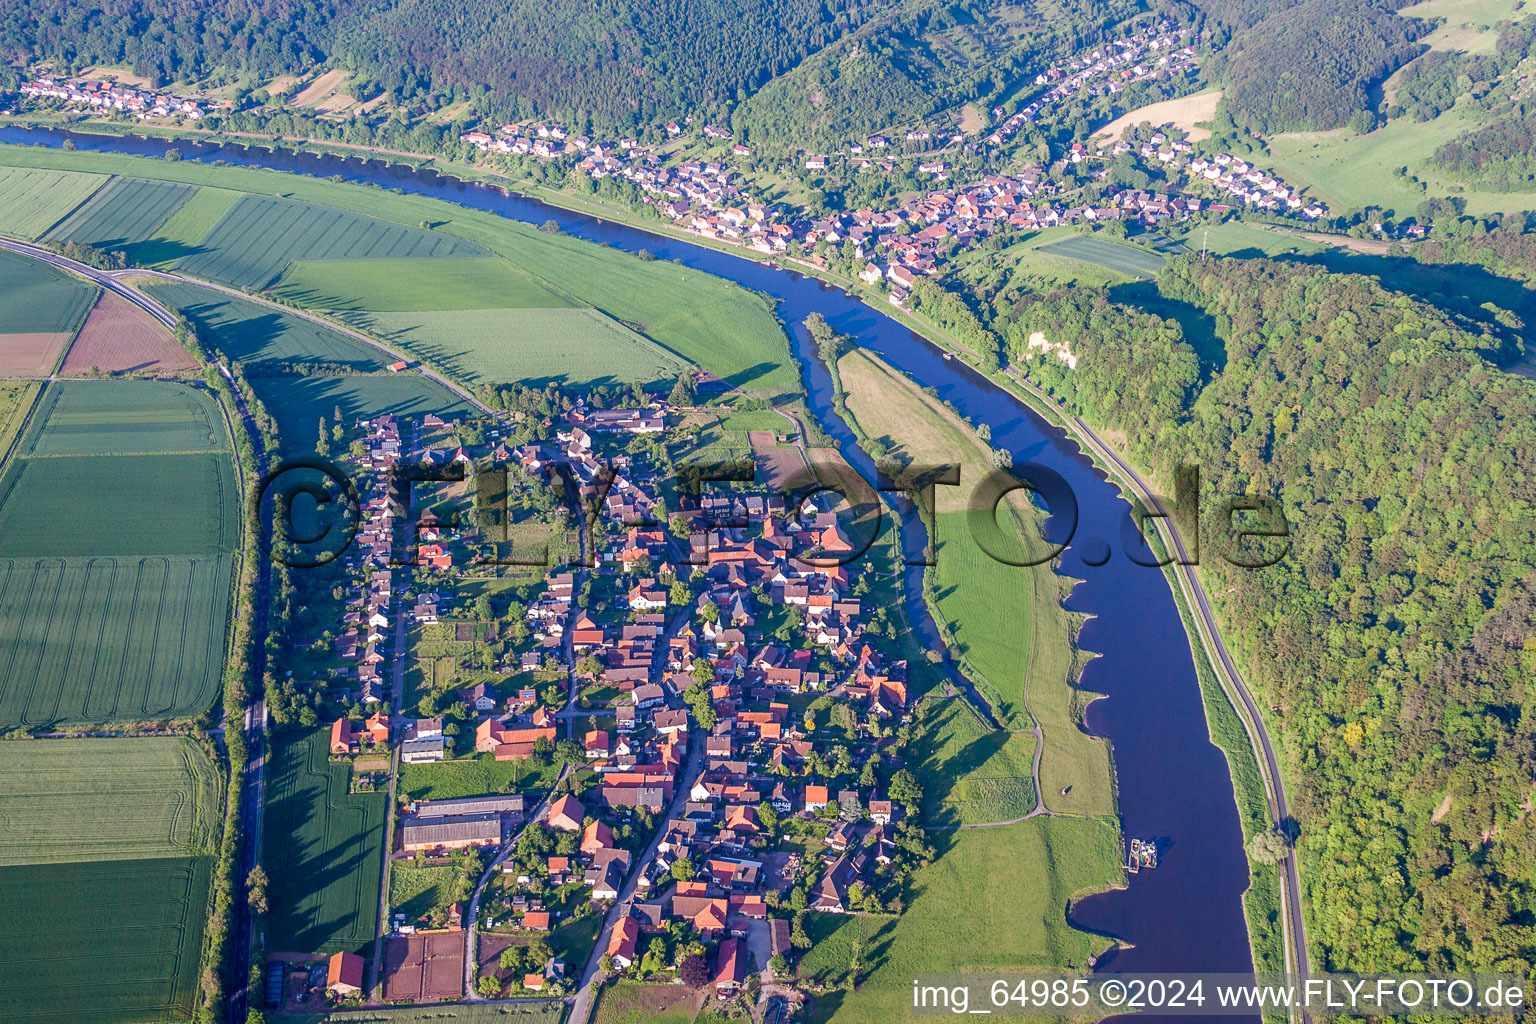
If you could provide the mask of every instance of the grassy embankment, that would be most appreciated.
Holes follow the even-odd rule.
[[[864,435],[879,442],[893,457],[921,464],[960,463],[960,487],[935,487],[937,535],[936,565],[930,572],[930,594],[937,598],[936,617],[961,655],[962,662],[1007,729],[1029,729],[1031,713],[1045,734],[1040,776],[1047,804],[1053,811],[1094,816],[1115,813],[1108,743],[1080,730],[1081,711],[1096,695],[1076,687],[1075,621],[1060,605],[1072,585],[1046,565],[1023,567],[1005,564],[994,552],[1016,560],[1029,550],[1041,551],[1040,516],[1021,491],[1014,491],[999,507],[996,529],[981,528],[971,511],[980,481],[992,471],[991,448],[954,414],[906,378],[860,350],[839,359],[839,370],[849,410]]]
[[[1085,971],[1090,958],[1107,946],[1105,940],[1072,928],[1065,920],[1065,906],[1079,895],[1104,889],[1121,877],[1118,830],[1108,821],[1048,817],[1010,826],[931,833],[939,855],[912,880],[914,897],[901,916],[807,914],[806,929],[814,944],[799,963],[799,975],[835,989],[815,999],[808,1019],[819,1024],[830,1019],[842,1024],[882,1024],[909,1014],[912,978],[921,973],[1046,970]],[[856,990],[834,990],[855,973]]]
[[[1172,566],[1163,568],[1193,651],[1210,736],[1227,760],[1245,839],[1270,827],[1271,820],[1265,779],[1242,718],[1215,673],[1201,643],[1194,616],[1182,594]],[[1256,970],[1278,973],[1284,971],[1285,955],[1280,919],[1282,902],[1278,869],[1250,860],[1250,886],[1244,897],[1244,907]],[[1058,408],[1039,399],[999,372],[991,378],[1047,421],[1074,430]],[[1129,500],[1132,496],[1115,468],[1103,465],[1096,461]],[[1153,534],[1148,540],[1157,557],[1168,556],[1160,535]],[[930,327],[926,336],[942,340],[942,334]]]

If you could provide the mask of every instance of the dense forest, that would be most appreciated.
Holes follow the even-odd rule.
[[[1244,571],[1214,557],[1209,517],[1202,574],[1262,703],[1275,706],[1298,823],[1313,942],[1325,970],[1377,971],[1494,968],[1527,974],[1536,962],[1536,478],[1536,384],[1497,370],[1483,357],[1500,353],[1495,337],[1467,332],[1432,307],[1385,290],[1372,278],[1262,260],[1176,260],[1159,277],[1161,292],[1210,316],[1227,350],[1226,366],[1198,393],[1192,389],[1188,353],[1175,325],[1090,295],[1058,295],[1016,305],[996,321],[1017,358],[1090,421],[1125,432],[1136,459],[1164,471],[1180,462],[1200,466],[1208,511],[1220,495],[1251,494],[1280,499],[1292,532],[1290,554],[1271,568]],[[1077,370],[1027,348],[1035,330],[1073,346]]]
[[[3,0],[0,4],[0,55],[13,62],[45,57],[76,68],[98,63],[131,66],[135,72],[159,83],[198,77],[221,68],[267,77],[306,71],[325,58],[334,37],[336,19],[344,12],[349,0],[109,0],[103,4],[86,0]]]
[[[1430,30],[1430,23],[1397,15],[1401,0],[1307,0],[1269,5],[1261,18],[1252,3],[1208,0],[1199,4],[1217,24],[1233,19],[1241,26],[1232,32],[1230,43],[1208,68],[1213,76],[1226,83],[1225,100],[1237,124],[1260,133],[1305,130],[1328,130],[1346,125],[1367,130],[1373,123],[1371,88],[1424,49],[1415,40]]]
[[[1033,0],[964,0],[952,3],[910,3],[820,52],[789,73],[767,84],[737,112],[736,127],[757,136],[802,138],[829,147],[874,133],[919,123],[937,111],[973,101],[984,108],[1048,65],[1094,43],[1122,36],[1124,22],[1143,10],[1138,0],[1061,0],[1049,4]]]
[[[482,0],[401,0],[387,3],[358,0],[123,0],[103,6],[71,0],[6,1],[0,11],[0,53],[13,60],[47,57],[77,68],[96,63],[122,64],[162,84],[228,70],[267,77],[306,71],[328,57],[336,58],[367,83],[369,96],[382,91],[404,106],[432,96],[472,101],[481,114],[508,118],[538,114],[577,123],[591,119],[613,129],[680,116],[713,104],[732,103],[865,21],[902,4],[906,0],[691,0],[687,2]]]
[[[424,90],[441,94],[458,87],[478,92],[484,112],[508,118],[541,114],[583,127],[588,121],[610,127],[632,127],[743,100],[746,94],[873,16],[899,4],[901,0],[672,0],[605,0],[601,3],[555,0],[491,3],[486,0],[400,0],[366,5],[348,18],[339,35],[343,59],[398,98]]]

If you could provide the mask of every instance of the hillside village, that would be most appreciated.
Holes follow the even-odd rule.
[[[1251,210],[1311,223],[1329,216],[1325,204],[1308,199],[1275,175],[1225,152],[1202,157],[1180,131],[1157,132],[1139,144],[1119,139],[1107,156],[1084,140],[1077,142],[1051,167],[1038,164],[917,195],[886,209],[863,208],[810,219],[797,209],[756,199],[747,177],[722,159],[687,158],[676,164],[632,137],[609,143],[571,134],[559,124],[539,123],[465,132],[459,138],[483,152],[567,161],[596,182],[613,176],[632,183],[665,220],[700,237],[741,245],[763,254],[802,257],[825,267],[824,247],[829,243],[848,259],[866,263],[858,277],[884,288],[891,304],[902,306],[917,278],[936,275],[956,252],[1002,230],[1029,231],[1072,225],[1134,224],[1148,229],[1200,215]],[[1035,76],[1045,92],[1010,116],[1002,106],[991,110],[996,123],[977,144],[951,129],[910,128],[904,135],[908,146],[939,147],[917,161],[917,172],[944,183],[955,171],[944,152],[954,146],[1006,147],[1023,126],[1071,100],[1114,95],[1136,81],[1187,76],[1197,69],[1197,56],[1187,35],[1166,22],[1091,50]],[[1090,180],[1108,180],[1108,160],[1127,154],[1180,188],[1119,190],[1107,202],[1085,203],[1073,197],[1079,186],[1062,178],[1062,168],[1087,168]],[[879,135],[848,143],[846,156],[805,155],[805,170],[891,174],[899,157],[883,158],[891,138]],[[730,131],[706,124],[700,134],[710,139],[731,140]],[[732,154],[750,157],[750,147],[734,142]],[[684,125],[667,124],[669,137],[686,134]]]
[[[485,430],[481,444],[454,444],[469,432],[434,416],[411,420],[386,415],[355,423],[350,450],[363,505],[333,657],[347,669],[341,715],[329,726],[332,758],[363,763],[394,751],[402,771],[420,779],[465,762],[505,764],[533,785],[438,799],[401,795],[386,879],[448,866],[462,871],[460,887],[421,914],[396,907],[385,927],[377,996],[386,1001],[423,1001],[511,994],[568,996],[595,975],[707,975],[719,999],[732,999],[762,971],[785,976],[804,935],[797,915],[899,908],[905,872],[932,854],[914,816],[920,786],[901,766],[898,730],[911,709],[907,659],[873,587],[881,585],[856,553],[838,513],[812,503],[797,512],[760,482],[688,494],[657,472],[656,445],[686,457],[694,433],[689,410],[669,407],[598,409],[579,403],[546,424],[545,440],[517,442],[505,422]],[[413,708],[401,684],[427,630],[458,636],[481,628],[452,591],[485,572],[482,520],[452,522],[400,494],[393,473],[412,465],[477,474],[509,472],[527,488],[568,493],[594,512],[587,566],[547,566],[520,609],[525,628],[495,666],[461,689],[429,695]],[[325,964],[332,1001],[365,1002],[359,955],[338,952]],[[754,447],[784,438],[753,436]]]
[[[903,306],[917,279],[939,274],[958,252],[1002,231],[1029,232],[1069,225],[1135,225],[1147,230],[1199,216],[1247,210],[1312,223],[1328,217],[1328,209],[1263,168],[1227,152],[1205,153],[1176,130],[1158,131],[1143,140],[1120,139],[1108,150],[1079,139],[1049,165],[1020,157],[1023,168],[954,185],[946,184],[957,171],[946,156],[956,148],[987,147],[1006,152],[1024,125],[1056,115],[1069,103],[1119,94],[1139,81],[1184,79],[1199,69],[1191,33],[1162,21],[1037,73],[1033,85],[1044,90],[1016,111],[1000,105],[989,112],[993,122],[973,139],[953,126],[911,126],[900,135],[906,157],[886,134],[850,141],[842,155],[804,154],[805,170],[890,175],[903,160],[941,185],[882,209],[865,207],[813,218],[797,208],[760,199],[748,176],[723,159],[677,158],[632,136],[608,142],[591,138],[549,121],[464,131],[458,138],[484,153],[533,158],[567,165],[596,183],[611,177],[631,183],[664,220],[700,237],[740,245],[765,255],[787,255],[826,267],[826,246],[863,268],[855,271],[866,284],[879,286],[894,305]],[[106,82],[75,81],[49,77],[26,84],[25,95],[153,116],[201,116],[199,101],[156,96]],[[1104,199],[1085,203],[1077,194],[1084,169],[1090,181],[1109,179],[1109,161],[1128,155],[1166,186],[1117,190]],[[718,124],[699,127],[703,139],[732,142],[731,154],[746,158],[753,152]],[[674,122],[665,126],[668,139],[688,136],[691,127]]]

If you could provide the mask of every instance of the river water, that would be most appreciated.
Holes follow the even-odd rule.
[[[1082,648],[1097,654],[1082,675],[1085,688],[1108,695],[1088,708],[1087,726],[1112,742],[1125,835],[1157,839],[1161,866],[1131,877],[1129,888],[1082,899],[1071,909],[1073,923],[1133,944],[1100,960],[1101,971],[1197,971],[1247,973],[1253,969],[1240,902],[1248,879],[1238,814],[1225,760],[1209,739],[1190,648],[1165,576],[1126,557],[1121,537],[1129,506],[1064,432],[1045,423],[1022,403],[901,325],[839,289],[807,276],[555,207],[500,189],[384,162],[213,144],[0,128],[0,142],[60,146],[67,137],[79,148],[158,157],[174,145],[185,157],[363,182],[439,198],[532,224],[555,220],[566,234],[633,252],[645,247],[659,257],[727,279],[775,298],[807,381],[811,410],[861,471],[872,476],[873,468],[831,406],[831,384],[801,323],[817,311],[836,329],[929,387],[967,418],[991,426],[993,445],[1013,451],[1017,464],[1030,463],[1057,473],[1076,500],[1077,524],[1059,571],[1081,580],[1067,606],[1090,616],[1079,637]],[[1070,529],[1067,501],[1046,486],[1047,535],[1061,542]],[[927,614],[912,623],[927,646],[940,647],[937,632]],[[910,606],[921,606],[921,574],[912,569],[904,580]],[[915,530],[903,531],[909,547],[921,545]]]

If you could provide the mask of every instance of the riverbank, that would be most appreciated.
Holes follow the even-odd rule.
[[[1101,655],[1085,668],[1085,684],[1111,696],[1089,708],[1089,726],[1113,741],[1122,781],[1120,809],[1128,834],[1157,837],[1168,853],[1157,872],[1143,872],[1128,889],[1073,903],[1072,922],[1134,942],[1135,948],[1109,956],[1109,969],[1249,969],[1241,895],[1249,886],[1241,826],[1226,761],[1209,741],[1209,728],[1196,703],[1201,691],[1167,581],[1118,559],[1106,564],[1084,562],[1079,544],[1063,553],[1066,573],[1086,580],[1071,596],[1071,609],[1092,617],[1083,626],[1082,647]],[[854,334],[900,372],[923,381],[970,423],[991,423],[995,445],[1058,472],[1080,502],[1085,537],[1118,537],[1125,503],[1068,436],[1025,412],[1029,406],[933,347],[943,332],[911,333],[907,318],[895,320],[887,303],[870,301],[822,278],[765,267],[745,250],[728,251],[672,238],[645,224],[645,234],[613,222],[577,215],[495,188],[478,188],[436,175],[336,160],[205,146],[196,152],[201,159],[249,163],[321,177],[332,174],[448,201],[536,225],[550,219],[574,237],[636,252],[643,247],[662,259],[730,280],[749,290],[776,297],[801,365],[807,365],[807,342],[797,325],[811,312],[822,312],[838,331]],[[807,402],[851,453],[857,443],[830,411],[830,383],[812,371]],[[79,147],[113,147],[150,157],[165,152],[165,143],[78,137]],[[906,602],[921,607],[921,574],[907,574]],[[345,188],[307,179],[287,179],[290,186]],[[162,165],[189,172],[186,163]],[[252,173],[237,165],[229,174]]]

